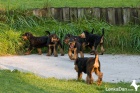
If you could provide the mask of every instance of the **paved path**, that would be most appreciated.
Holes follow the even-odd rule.
[[[49,57],[44,54],[42,55],[33,54],[31,55],[13,56],[8,56],[0,57],[0,69],[8,69],[12,70],[17,69],[21,71],[25,71],[34,73],[37,75],[44,77],[54,77],[60,79],[75,79],[77,78],[77,74],[75,70],[74,69],[74,61],[71,61],[66,53],[65,56],[60,56],[60,55],[57,57],[51,56]],[[140,83],[140,56],[138,55],[113,55],[103,54],[105,55],[100,55],[99,58],[101,62],[101,70],[104,74],[103,79],[104,82],[118,82],[123,81],[128,82],[132,82],[132,80],[136,79],[138,83],[139,81]],[[92,55],[86,54],[85,53],[85,57],[92,57]],[[83,75],[83,79],[86,79],[86,75],[84,73]],[[94,74],[93,73],[95,81],[97,78],[98,77]]]

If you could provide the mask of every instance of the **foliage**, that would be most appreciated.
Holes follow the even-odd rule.
[[[95,30],[94,33],[97,34],[101,35],[102,31],[101,32],[102,28],[105,28],[105,45],[106,53],[128,53],[139,54],[140,52],[140,26],[138,25],[117,26],[113,26],[106,23],[102,21],[97,21],[96,19],[88,20],[85,18],[79,20],[74,22],[68,23],[70,22],[60,22],[56,20],[52,19],[49,19],[41,17],[29,16],[24,14],[24,10],[22,13],[17,11],[12,11],[12,16],[10,15],[11,11],[8,11],[6,14],[6,21],[0,24],[0,35],[2,38],[0,41],[0,55],[13,54],[22,54],[25,48],[24,49],[24,44],[25,42],[21,39],[21,35],[25,32],[30,32],[34,34],[36,36],[42,36],[46,35],[45,31],[48,30],[52,33],[56,33],[63,41],[64,36],[68,33],[75,35],[79,35],[85,30],[91,31],[94,27]],[[67,47],[65,44],[65,51],[67,51]]]
[[[12,71],[6,70],[0,70],[0,82],[1,80],[0,87],[0,92],[3,93],[106,93],[108,89],[106,88],[117,88],[121,87],[122,88],[126,88],[131,89],[130,93],[134,92],[134,88],[132,87],[130,87],[130,83],[118,82],[120,83],[104,83],[100,86],[97,86],[95,83],[91,85],[87,85],[84,80],[78,81],[74,79],[72,80],[66,80],[62,79],[60,80],[53,78],[43,78],[33,75],[35,74],[28,73],[24,73],[20,72],[17,70]],[[119,91],[119,93],[129,93],[129,91]],[[114,93],[112,90],[111,93]],[[139,90],[138,88],[138,90],[137,93]]]
[[[139,4],[139,0],[135,0],[135,2],[131,0],[127,1],[128,0],[119,0],[115,3],[116,5],[109,0],[108,1],[108,3],[104,3],[107,2],[106,0],[99,1],[89,0],[86,1],[82,0],[83,1],[75,0],[77,1],[70,0],[66,0],[65,2],[62,0],[40,0],[42,1],[36,0],[32,1],[32,0],[28,1],[24,0],[11,0],[0,0],[1,3],[0,6],[2,6],[0,10],[4,10],[4,12],[0,12],[0,38],[1,36],[0,43],[0,55],[15,54],[23,54],[27,45],[26,42],[21,39],[21,35],[25,32],[29,32],[33,33],[33,35],[37,36],[41,36],[46,35],[45,31],[48,30],[52,33],[56,33],[63,41],[65,34],[69,33],[74,35],[78,35],[84,31],[85,30],[89,30],[90,32],[93,28],[95,29],[94,33],[97,34],[101,34],[102,30],[100,29],[105,28],[105,42],[104,44],[106,51],[105,53],[126,53],[130,54],[131,53],[136,54],[140,54],[140,26],[138,25],[132,25],[134,24],[123,26],[114,26],[110,25],[103,21],[98,21],[94,19],[89,20],[85,18],[74,21],[70,23],[68,22],[60,22],[54,19],[50,19],[43,17],[37,17],[30,14],[32,13],[25,9],[29,9],[34,8],[40,7],[39,8],[51,6],[57,7],[64,6],[70,6],[75,7],[73,6],[84,7],[92,5],[90,6],[99,6],[103,7],[110,6],[139,6],[134,4]],[[67,45],[63,45],[65,46],[65,51],[67,54]],[[43,3],[46,2],[45,4]],[[74,4],[79,4],[77,5]]]
[[[115,4],[114,2],[111,1],[113,0],[0,0],[0,10],[12,10],[19,9],[23,10],[35,8],[41,8],[50,6],[53,7],[140,7],[139,4],[140,6],[140,0],[116,0]]]

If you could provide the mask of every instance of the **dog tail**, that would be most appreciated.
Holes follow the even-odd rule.
[[[92,35],[94,31],[94,27],[91,32]]]
[[[99,56],[95,51],[95,60],[94,67],[97,68],[99,67]]]
[[[104,36],[104,27],[102,30],[102,36]]]
[[[50,32],[49,31],[45,31],[46,33],[46,34],[50,35]]]

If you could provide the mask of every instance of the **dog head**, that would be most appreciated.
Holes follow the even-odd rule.
[[[22,37],[23,40],[28,40],[32,37],[34,36],[29,32],[27,32],[23,34]]]
[[[86,30],[84,31],[83,32],[80,36],[82,38],[86,38],[86,36],[90,33]]]
[[[66,34],[63,41],[65,44],[68,44],[71,36],[73,35],[70,34]]]
[[[57,43],[59,40],[58,36],[55,34],[51,34],[49,37],[52,43]]]
[[[67,44],[69,44],[69,48],[74,48],[76,43],[76,38],[72,37],[69,39],[69,43]]]

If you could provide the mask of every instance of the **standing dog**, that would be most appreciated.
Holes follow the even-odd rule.
[[[27,32],[22,35],[23,40],[28,40],[30,45],[29,46],[28,50],[25,54],[25,55],[29,55],[33,49],[33,48],[37,48],[39,56],[40,55],[42,54],[41,48],[43,47],[47,47],[48,36],[44,36],[38,37],[33,36],[33,34],[29,32]],[[47,31],[46,30],[46,32],[47,32]],[[49,32],[48,31],[48,33],[49,33]]]
[[[78,57],[78,53],[80,53],[80,55],[83,59],[84,55],[82,51],[82,45],[78,42],[77,42],[76,38],[72,37],[69,39],[69,44],[68,42],[69,46],[68,55],[71,60],[76,60]]]
[[[49,49],[47,56],[51,56],[53,53],[56,58],[58,56],[57,51],[58,45],[60,48],[61,56],[64,56],[64,52],[63,47],[60,40],[56,34],[50,34],[48,37],[47,46],[48,44],[48,51]]]
[[[63,41],[66,45],[67,43],[68,45],[70,38],[75,38],[76,42],[79,42],[81,44],[82,48],[83,51],[86,45],[87,45],[85,39],[86,38],[82,38],[79,36],[75,36],[71,34],[66,34]],[[94,31],[94,27],[91,32],[92,35]]]
[[[92,84],[93,82],[92,72],[96,72],[94,73],[98,76],[97,85],[101,85],[102,81],[103,74],[100,70],[100,66],[101,68],[100,63],[98,56],[99,55],[95,53],[95,58],[91,57],[92,58],[77,58],[79,59],[75,60],[75,62],[74,66],[75,64],[75,69],[78,74],[78,79],[79,81],[82,77],[82,72],[86,73],[87,75],[86,80],[87,84]]]
[[[81,35],[80,34],[81,38],[85,38],[86,40],[86,42],[88,45],[89,46],[93,49],[92,50],[90,53],[93,54],[93,52],[92,51],[96,51],[98,45],[100,44],[101,51],[100,55],[101,53],[103,56],[104,50],[103,44],[104,42],[104,29],[102,29],[102,35],[100,36],[101,35],[92,34],[87,31],[84,31]]]
[[[85,39],[80,37],[81,36],[74,36],[70,34],[66,34],[63,41],[65,44],[68,44],[71,38],[73,38],[77,41],[75,42],[79,42],[81,44],[82,48],[82,51],[84,49],[85,45]]]

